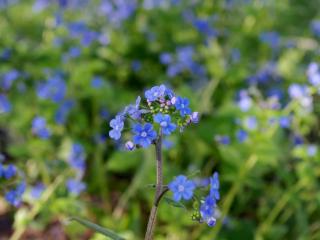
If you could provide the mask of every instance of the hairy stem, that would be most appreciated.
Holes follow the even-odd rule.
[[[160,133],[158,138],[155,144],[156,152],[156,191],[154,200],[152,208],[150,213],[146,232],[145,236],[145,240],[149,240],[153,239],[153,233],[155,225],[158,206],[159,202],[160,202],[161,198],[167,190],[168,189],[163,189],[163,181],[162,160],[162,134]]]

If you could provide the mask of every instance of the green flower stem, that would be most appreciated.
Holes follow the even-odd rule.
[[[153,205],[150,213],[146,232],[145,236],[145,240],[152,240],[153,238],[154,227],[155,227],[157,211],[159,203],[162,197],[168,190],[167,188],[163,189],[163,174],[162,167],[163,163],[162,158],[162,136],[161,131],[155,144],[156,152],[156,191]]]

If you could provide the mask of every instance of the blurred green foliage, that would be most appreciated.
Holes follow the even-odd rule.
[[[128,239],[141,239],[144,234],[146,223],[154,192],[148,185],[155,182],[154,149],[127,152],[108,138],[101,139],[101,134],[108,135],[108,121],[127,104],[143,93],[146,88],[163,83],[173,87],[176,92],[191,99],[192,108],[202,113],[201,122],[172,137],[174,147],[165,150],[165,183],[170,182],[174,176],[183,173],[187,175],[197,170],[201,170],[199,177],[209,177],[214,170],[220,173],[222,199],[219,204],[221,217],[214,228],[191,221],[191,213],[163,201],[160,207],[155,239],[273,239],[320,239],[320,202],[319,179],[320,174],[319,149],[312,156],[307,152],[311,144],[319,146],[319,96],[314,88],[312,97],[314,109],[307,113],[300,102],[289,98],[288,87],[294,83],[307,84],[306,70],[309,63],[319,61],[319,40],[310,29],[310,23],[320,16],[318,0],[304,0],[182,1],[176,6],[144,9],[140,0],[132,16],[116,25],[97,12],[99,1],[93,1],[82,8],[60,8],[52,5],[40,11],[32,10],[33,1],[26,0],[0,9],[0,52],[10,49],[10,58],[2,58],[0,66],[0,76],[14,68],[22,73],[9,90],[1,89],[11,102],[11,112],[0,114],[1,150],[7,159],[22,169],[30,186],[39,181],[43,182],[46,187],[40,199],[35,201],[26,193],[23,206],[15,210],[6,205],[3,215],[7,216],[14,214],[14,230],[17,237],[30,228],[41,232],[54,221],[64,222],[72,215],[80,215],[111,229]],[[70,111],[64,124],[57,124],[54,119],[59,104],[37,97],[37,85],[56,71],[61,72],[67,87],[65,98],[74,100],[75,105]],[[86,154],[86,168],[84,180],[88,188],[79,197],[68,194],[64,182],[71,174],[67,164],[68,154],[73,142],[82,143]],[[167,74],[167,66],[160,62],[161,53],[168,52],[174,55],[177,47],[194,46],[193,60],[203,66],[207,73],[200,76],[188,70],[172,77]],[[101,44],[97,41],[85,47],[78,39],[70,38],[69,23],[83,20],[92,30],[107,34],[109,40],[107,44]],[[70,239],[105,239],[98,234],[93,235],[76,223],[62,225]],[[39,115],[44,117],[52,133],[51,139],[43,140],[31,133],[32,120]],[[247,79],[256,74],[271,62],[279,80],[266,79],[264,83],[251,84]],[[236,101],[241,89],[248,89],[252,98],[252,107],[247,111],[241,111]],[[202,33],[192,24],[192,19],[214,19],[208,23],[216,33],[213,37]],[[282,95],[280,108],[269,107],[273,100],[267,92],[271,89],[279,90]],[[263,32],[274,32],[278,34],[277,47],[260,39]],[[270,121],[283,116],[292,116],[291,126],[284,129]],[[81,55],[65,59],[70,48],[75,46],[81,48]],[[249,134],[247,140],[241,143],[235,135],[241,128]],[[257,126],[253,129],[246,125],[246,119],[253,116],[257,119]],[[99,75],[103,81],[99,88],[92,87],[92,79]],[[215,137],[224,135],[230,137],[230,144],[223,144]],[[298,145],[294,144],[294,137],[299,135],[304,141]],[[107,116],[101,116],[101,110],[107,110]],[[139,66],[137,70],[132,67],[136,60]],[[58,16],[62,17],[62,23],[58,24]]]

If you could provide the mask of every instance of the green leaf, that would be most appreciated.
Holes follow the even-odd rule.
[[[174,207],[181,208],[185,209],[186,211],[186,207],[183,203],[174,201],[174,200],[168,197],[164,197],[164,201],[170,205]]]
[[[117,235],[117,234],[110,230],[102,227],[96,224],[86,220],[82,219],[78,217],[71,217],[70,219],[71,221],[75,221],[99,233],[100,233],[105,236],[111,238],[109,239],[118,240],[123,240],[125,239],[121,237]]]

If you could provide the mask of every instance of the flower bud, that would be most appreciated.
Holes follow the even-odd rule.
[[[172,97],[171,99],[171,103],[173,106],[176,102],[177,98],[176,97]]]
[[[190,117],[192,123],[198,123],[199,121],[199,113],[197,112],[193,112]]]
[[[127,141],[125,144],[126,149],[130,151],[134,150],[135,148],[135,146],[133,142],[131,141]]]

